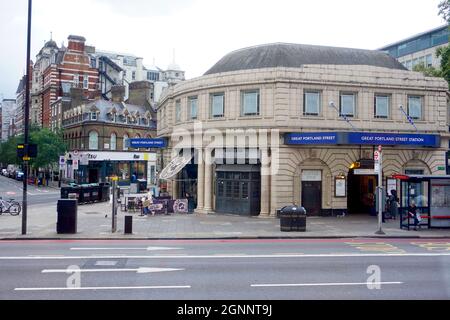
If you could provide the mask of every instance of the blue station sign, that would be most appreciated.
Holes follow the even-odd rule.
[[[408,146],[431,147],[439,148],[441,140],[439,135],[415,134],[400,134],[378,133],[354,132],[320,132],[318,133],[291,133],[285,134],[285,144],[288,145],[403,145]]]
[[[338,133],[326,132],[328,133],[289,133],[285,135],[285,144],[290,145],[331,145],[338,144]]]
[[[137,138],[133,139],[129,139],[129,147],[132,148],[137,149],[144,148],[166,148],[167,146],[167,140],[165,139],[157,139],[145,138],[147,139],[141,138]]]

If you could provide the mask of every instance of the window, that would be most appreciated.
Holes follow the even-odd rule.
[[[248,91],[242,92],[242,116],[252,116],[259,115],[260,113],[260,105],[259,90],[255,90],[253,91]]]
[[[91,60],[91,68],[96,68],[96,59],[95,58],[91,58],[90,62]]]
[[[132,73],[132,80],[136,80],[136,73],[134,70]]]
[[[117,135],[114,133],[111,134],[110,145],[110,150],[116,150],[117,146]]]
[[[304,93],[304,109],[303,111],[304,115],[311,115],[318,116],[320,113],[320,92],[316,91],[308,91]]]
[[[432,61],[433,63],[432,59],[432,55],[430,54],[431,55],[427,55],[426,58],[426,66],[428,67],[432,67]]]
[[[129,137],[128,136],[127,134],[124,134],[123,139],[123,150],[128,150],[128,145],[127,147]]]
[[[98,133],[95,131],[91,131],[89,134],[89,150],[98,150]]]
[[[376,95],[375,98],[375,118],[388,118],[389,116],[389,106],[390,100],[389,96],[385,95]]]
[[[354,117],[355,115],[355,94],[347,93],[343,94],[341,94],[340,99],[340,114],[341,116]]]
[[[77,74],[74,75],[74,80],[73,80],[75,88],[76,87],[80,86],[79,85],[79,75]]]
[[[97,112],[91,112],[90,114],[90,118],[92,121],[96,121],[97,119]]]
[[[409,96],[408,99],[408,115],[413,119],[421,119],[422,117],[422,97],[418,96]]]
[[[197,119],[198,115],[198,98],[196,97],[190,97],[189,100],[189,109],[190,119]]]
[[[176,103],[175,111],[176,113],[176,121],[177,123],[181,121],[181,100],[177,100]]]
[[[84,75],[83,80],[83,87],[84,89],[88,89],[89,87],[89,80],[88,75]]]
[[[225,116],[224,115],[224,93],[219,93],[217,94],[212,94],[211,97],[211,115],[213,118],[217,118]]]

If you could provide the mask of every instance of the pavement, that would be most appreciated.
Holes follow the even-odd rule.
[[[439,238],[450,238],[450,229],[431,229],[423,228],[419,231],[400,229],[399,221],[388,220],[383,226],[384,236],[379,236],[374,233],[378,230],[377,218],[366,215],[347,216],[343,218],[337,217],[307,217],[307,232],[280,232],[280,219],[272,218],[249,217],[221,214],[178,214],[141,217],[139,212],[118,212],[118,229],[116,233],[111,232],[112,219],[110,203],[98,203],[78,206],[77,227],[77,234],[61,235],[56,233],[56,226],[57,216],[56,203],[53,199],[47,203],[38,203],[29,207],[28,212],[27,235],[21,236],[21,216],[14,217],[7,214],[0,215],[0,239],[239,239],[254,238],[258,239],[297,238]],[[133,216],[133,235],[124,235],[124,222],[126,214]]]

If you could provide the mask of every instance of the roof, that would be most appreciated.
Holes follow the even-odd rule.
[[[385,46],[379,49],[380,50],[386,50],[390,48],[391,47],[399,45],[405,42],[408,42],[414,39],[419,38],[425,35],[435,33],[435,32],[443,30],[449,27],[448,25],[444,25],[439,27],[420,33],[415,35],[396,42]]]
[[[298,68],[304,65],[364,65],[401,70],[407,70],[403,65],[389,55],[383,52],[371,50],[345,48],[285,43],[274,43],[246,48],[231,52],[214,65],[205,75],[242,70],[282,67],[293,68]]]

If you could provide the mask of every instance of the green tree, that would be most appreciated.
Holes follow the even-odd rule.
[[[439,11],[439,15],[443,17],[447,22],[450,22],[450,0],[444,0],[438,5]]]
[[[433,67],[428,67],[423,63],[417,64],[419,65],[414,66],[413,71],[422,73],[426,76],[435,77],[442,77],[442,71]]]
[[[444,77],[450,86],[450,45],[447,46],[439,48],[436,53],[436,56],[441,58],[441,67],[440,65],[441,72],[441,76]],[[448,23],[450,23],[450,0],[443,0],[439,5],[439,15]]]
[[[38,156],[30,162],[31,167],[37,170],[40,168],[47,168],[51,167],[58,162],[60,156],[64,154],[67,150],[67,146],[63,140],[62,133],[60,132],[55,133],[48,129],[39,129],[33,128],[30,132],[30,143],[38,145]]]

